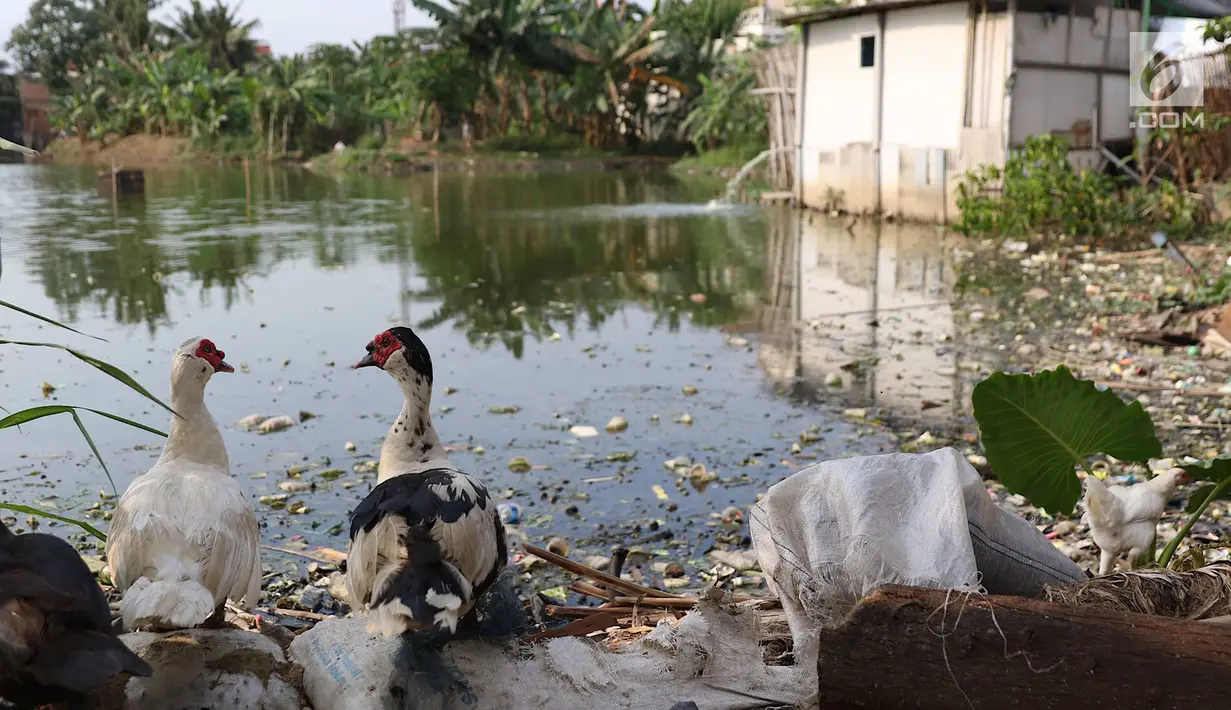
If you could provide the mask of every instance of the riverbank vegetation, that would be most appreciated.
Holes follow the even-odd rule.
[[[413,0],[438,24],[349,46],[323,43],[298,56],[263,55],[254,34],[261,25],[219,1],[211,6],[195,1],[163,25],[150,17],[161,0],[35,0],[26,23],[17,28],[7,46],[24,71],[41,74],[55,93],[54,125],[65,134],[102,143],[127,135],[183,136],[205,151],[303,158],[327,151],[337,143],[393,153],[432,149],[443,141],[534,153],[533,145],[567,146],[569,151],[676,154],[695,148],[753,153],[766,142],[762,100],[747,94],[755,79],[748,62],[733,48],[750,4],[747,0],[661,0],[649,11],[627,2],[546,4],[540,0]]]
[[[1026,239],[1035,237],[1054,242],[1066,239],[1095,240],[1111,245],[1139,238],[1159,228],[1172,238],[1184,239],[1227,230],[1225,226],[1212,217],[1202,194],[1180,187],[1174,174],[1167,174],[1148,185],[1103,171],[1077,169],[1070,160],[1070,143],[1064,138],[1046,135],[1028,138],[1024,147],[1009,156],[1004,166],[985,165],[969,172],[959,184],[957,202],[960,212],[954,228],[967,236],[993,236],[1005,239]]]
[[[1121,246],[1160,230],[1173,239],[1231,235],[1231,191],[1231,154],[1225,148],[1231,138],[1231,92],[1208,79],[1224,67],[1231,50],[1225,43],[1230,35],[1231,17],[1208,21],[1203,39],[1223,46],[1209,53],[1183,57],[1173,69],[1187,76],[1207,77],[1201,108],[1183,110],[1183,120],[1169,127],[1159,107],[1140,109],[1142,124],[1155,126],[1121,166],[1110,160],[1106,168],[1080,169],[1073,162],[1072,144],[1065,136],[1041,135],[1028,138],[1024,146],[1007,157],[1005,166],[985,165],[968,172],[960,182],[957,199],[960,216],[954,227],[969,236],[992,236],[1003,239],[1040,239],[1052,243],[1067,239]]]

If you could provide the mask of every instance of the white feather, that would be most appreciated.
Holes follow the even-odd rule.
[[[244,492],[230,476],[228,457],[219,431],[203,402],[204,387],[213,369],[202,370],[203,360],[192,355],[199,339],[193,339],[180,348],[173,365],[172,406],[181,417],[172,417],[171,433],[158,462],[130,485],[118,503],[105,550],[115,586],[124,593],[125,623],[129,629],[139,619],[170,628],[194,627],[229,598],[251,610],[260,598],[259,524]],[[212,604],[201,617],[206,593]]]

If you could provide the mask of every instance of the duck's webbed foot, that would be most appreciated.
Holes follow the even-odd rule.
[[[202,623],[200,628],[209,629],[217,629],[229,627],[225,619],[225,602],[216,607],[214,612]]]

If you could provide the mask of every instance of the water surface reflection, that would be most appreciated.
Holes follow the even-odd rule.
[[[935,228],[908,224],[847,223],[814,214],[783,211],[768,217],[766,295],[756,323],[764,333],[758,360],[775,385],[809,398],[832,399],[837,396],[852,405],[879,406],[902,418],[956,415],[962,411],[961,382],[956,376],[957,358],[950,301],[953,283],[950,253],[955,237]]]

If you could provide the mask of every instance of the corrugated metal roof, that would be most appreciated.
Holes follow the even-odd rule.
[[[854,4],[796,13],[785,16],[779,21],[784,25],[805,24],[888,10],[901,9],[958,2],[964,2],[966,0],[876,0],[859,4]]]
[[[877,12],[965,1],[966,0],[871,0],[861,3],[795,13],[783,17],[779,22],[784,25],[806,24]],[[1152,18],[1164,16],[1210,19],[1231,15],[1231,0],[1156,0],[1151,13]],[[1140,10],[1140,0],[1130,0],[1125,4],[1133,9]]]

